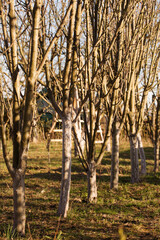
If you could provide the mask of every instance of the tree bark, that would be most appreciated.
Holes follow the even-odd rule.
[[[31,139],[33,143],[37,143],[38,141],[38,133],[37,118],[37,113],[38,115],[37,111],[36,96],[35,94],[33,102],[33,115],[32,120],[31,135]]]
[[[92,203],[96,203],[97,201],[97,192],[96,177],[96,168],[95,163],[93,160],[89,165],[87,173],[88,185],[88,202]]]
[[[131,182],[134,183],[138,183],[139,181],[139,169],[138,154],[138,145],[137,136],[135,135],[131,135],[130,138],[130,150],[131,166]]]
[[[156,174],[159,170],[159,138],[156,142],[155,140],[154,151],[154,171]]]
[[[111,144],[110,137],[107,143],[106,150],[107,152],[111,152]]]
[[[120,135],[119,128],[118,130],[115,126],[113,129],[112,140],[112,149],[111,166],[111,173],[110,186],[111,190],[112,188],[114,189],[118,189],[119,173],[119,133]]]
[[[85,140],[84,133],[81,128],[81,122],[79,117],[74,124],[74,131],[75,131],[79,146],[82,153],[82,154],[84,153],[85,145]],[[78,156],[79,154],[78,147],[76,143],[76,138],[75,141],[75,156]]]
[[[139,153],[141,160],[141,175],[146,175],[146,159],[144,150],[142,141],[141,136],[138,132],[137,136],[138,144]]]
[[[63,129],[63,144],[62,163],[62,173],[61,186],[60,199],[58,211],[58,215],[61,215],[62,217],[66,217],[67,215],[68,210],[69,206],[70,184],[71,186],[71,137],[72,121],[71,117],[72,117],[71,109],[68,109],[67,113],[65,115],[62,119]]]
[[[22,236],[26,235],[25,234],[25,225],[26,221],[25,208],[25,188],[24,179],[24,175],[22,175],[17,171],[14,176],[13,179],[13,192],[14,210],[14,222],[13,229],[17,229],[15,230]]]
[[[159,146],[160,130],[160,86],[158,86],[159,95],[158,96],[157,105],[156,118],[156,122],[155,126],[156,124],[155,134],[154,149],[154,171],[155,173],[159,171]]]

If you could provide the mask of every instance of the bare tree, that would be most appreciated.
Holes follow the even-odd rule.
[[[88,182],[88,202],[97,202],[96,170],[103,158],[107,143],[110,138],[112,128],[112,124],[118,110],[119,94],[120,74],[123,68],[124,63],[120,58],[118,67],[114,74],[113,66],[110,64],[112,59],[113,53],[117,47],[115,48],[116,43],[120,44],[120,50],[122,44],[118,40],[121,33],[121,29],[124,23],[130,15],[130,10],[132,13],[134,6],[128,2],[124,6],[124,14],[119,20],[117,26],[115,23],[115,19],[117,19],[117,12],[119,13],[122,11],[118,10],[118,2],[110,5],[109,1],[94,1],[91,3],[88,1],[85,2],[86,26],[86,65],[81,93],[89,91],[89,95],[88,100],[84,106],[83,113],[85,131],[86,153],[84,155],[78,142],[80,158],[87,172]],[[96,138],[101,116],[103,112],[107,113],[107,124],[103,143],[100,149],[100,153],[96,156]],[[124,120],[125,118],[128,100],[124,109],[124,113],[122,119]],[[127,100],[129,97],[130,89],[126,96]],[[83,94],[81,94],[82,102],[84,98]],[[74,128],[74,133],[76,138],[76,132]],[[115,147],[115,142],[114,141],[113,147]],[[110,30],[114,28],[114,32]],[[121,56],[121,49],[119,53]],[[121,123],[120,129],[123,125]]]
[[[150,138],[153,144],[154,150],[154,171],[155,173],[159,171],[159,121],[160,123],[159,117],[159,113],[160,109],[159,104],[159,85],[158,76],[157,79],[157,86],[155,86],[156,92],[156,96],[154,92],[152,96],[152,101],[149,108],[147,104],[147,110],[146,114],[147,122],[148,123],[147,126],[144,127],[147,128],[148,137]]]
[[[147,97],[149,92],[152,88],[155,82],[157,71],[157,66],[159,58],[157,40],[159,29],[159,24],[154,20],[157,19],[157,8],[156,4],[149,1],[147,1],[140,5],[141,9],[141,18],[138,22],[137,19],[136,14],[130,27],[130,29],[136,28],[139,23],[141,24],[141,31],[137,35],[135,42],[135,44],[141,44],[136,49],[136,54],[134,53],[133,61],[132,69],[133,67],[134,77],[130,101],[129,115],[130,131],[131,157],[132,175],[132,182],[139,182],[139,175],[138,152],[138,144],[139,144],[141,160],[141,173],[144,174],[146,173],[146,168],[145,157],[142,144],[140,141],[140,132],[142,127],[144,116],[144,112],[146,107]]]
[[[155,129],[155,133],[154,148],[154,171],[156,174],[159,170],[159,146],[160,130],[160,86],[158,82],[157,87],[157,102],[156,117],[155,126],[156,124]]]
[[[4,119],[4,106],[3,85],[1,82],[1,128],[4,159],[9,172],[12,177],[13,181],[14,216],[14,227],[20,235],[25,235],[25,224],[26,220],[25,209],[25,203],[24,180],[27,162],[27,158],[33,115],[34,98],[36,83],[36,81],[41,73],[46,60],[49,54],[60,34],[67,20],[72,7],[72,3],[70,3],[68,8],[67,8],[63,18],[51,39],[42,57],[39,50],[39,35],[41,14],[42,0],[36,0],[33,7],[31,2],[28,4],[21,2],[16,2],[16,12],[15,9],[15,4],[14,0],[11,0],[9,3],[0,1],[1,20],[2,26],[1,54],[4,56],[4,62],[10,75],[13,101],[13,113],[12,117],[13,127],[12,137],[13,147],[13,161],[10,160],[7,148]],[[27,26],[23,23],[27,20],[29,24]],[[20,77],[26,81],[20,81]],[[20,18],[22,13],[24,18]],[[7,30],[9,27],[10,33]]]
[[[29,73],[26,83],[25,102],[25,108],[23,122],[21,116],[21,104],[22,100],[20,96],[21,92],[19,72],[18,62],[17,31],[17,18],[15,10],[15,4],[12,0],[8,3],[0,2],[1,12],[1,17],[3,34],[4,54],[6,58],[7,67],[10,73],[12,86],[13,90],[13,130],[12,134],[13,148],[13,163],[12,165],[8,155],[7,146],[5,137],[4,120],[4,99],[2,91],[2,83],[1,86],[1,130],[2,134],[3,154],[8,170],[13,180],[13,189],[14,211],[14,224],[13,228],[21,235],[25,235],[25,224],[26,220],[25,209],[25,194],[24,181],[28,148],[30,133],[32,117],[32,108],[35,83],[36,80],[35,77],[37,61],[38,37],[39,22],[40,16],[41,1],[35,1],[33,12],[33,24],[31,42],[31,51]],[[9,25],[10,33],[8,36],[7,27],[8,18],[9,16]],[[8,16],[4,13],[5,5],[8,11]]]
[[[68,212],[69,204],[69,200],[71,180],[71,162],[72,134],[72,121],[75,114],[74,104],[74,97],[77,83],[78,55],[78,49],[80,34],[80,29],[82,9],[82,0],[74,0],[69,3],[72,7],[70,14],[69,23],[65,27],[64,31],[66,35],[60,35],[55,45],[56,52],[52,52],[52,56],[48,59],[45,65],[46,86],[48,91],[48,95],[52,105],[62,120],[63,138],[62,163],[62,175],[60,197],[58,212],[59,215],[66,217]],[[45,22],[48,21],[44,16],[43,29],[43,42],[42,47],[44,53],[46,50],[46,27]],[[53,61],[57,61],[56,71],[53,66]],[[62,9],[65,8],[65,4],[62,0]],[[62,56],[65,51],[65,54],[62,61]],[[54,14],[55,9],[54,7],[53,14]]]

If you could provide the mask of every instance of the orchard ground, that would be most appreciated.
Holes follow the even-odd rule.
[[[49,164],[48,159],[48,155],[45,141],[30,144],[28,164],[25,181],[27,223],[26,224],[26,236],[24,239],[33,240],[44,239],[87,240],[120,239],[120,232],[126,235],[126,239],[140,239],[153,240],[160,239],[160,173],[155,175],[153,172],[154,165],[153,146],[147,139],[143,139],[147,163],[147,175],[141,179],[140,183],[132,185],[130,181],[131,169],[129,143],[123,139],[120,142],[120,167],[119,190],[110,190],[109,184],[110,180],[111,158],[110,153],[106,153],[101,165],[97,172],[98,199],[97,204],[87,204],[87,175],[78,159],[73,156],[72,165],[72,180],[70,198],[70,206],[67,219],[60,219],[57,214],[60,193],[62,144],[60,143],[51,143],[50,154],[51,160]],[[11,237],[11,230],[13,215],[12,180],[8,173],[2,157],[2,150],[0,150],[0,239],[6,239]]]

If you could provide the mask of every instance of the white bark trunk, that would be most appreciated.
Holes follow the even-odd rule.
[[[25,191],[24,176],[21,176],[18,172],[15,175],[14,179],[13,177],[13,192],[14,210],[14,222],[13,229],[15,229],[17,233],[24,237],[25,233],[25,224],[26,220],[25,209]]]
[[[107,152],[111,152],[111,142],[110,137],[107,143],[106,150]]]
[[[144,150],[142,141],[141,136],[139,133],[137,136],[138,144],[139,152],[141,160],[141,175],[146,175],[146,159]]]
[[[81,124],[80,119],[78,119],[75,124],[75,128],[79,142],[80,144],[81,138]],[[76,145],[76,141],[75,144],[75,149],[74,147],[75,153],[74,151],[76,157],[77,155],[78,157],[78,149]]]
[[[66,116],[62,119],[63,129],[63,144],[62,163],[62,173],[61,186],[60,199],[58,211],[58,214],[62,216],[62,217],[66,217],[67,215],[68,210],[69,206],[70,185],[71,183],[71,132],[72,126],[71,111],[69,111],[64,115]]]
[[[96,169],[95,164],[96,163],[92,162],[89,164],[89,168],[87,173],[88,183],[88,202],[92,203],[96,203],[97,201],[97,192],[96,177]]]
[[[156,142],[155,140],[154,149],[154,171],[155,173],[159,171],[159,140]]]
[[[107,152],[111,152],[111,140],[110,136],[107,143],[106,150]],[[107,130],[108,122],[108,118],[109,117],[105,116],[106,121],[106,125],[105,129],[106,127],[105,132]],[[106,89],[106,91],[107,91],[107,90]],[[109,100],[108,99],[108,101],[109,101]]]
[[[78,140],[82,153],[84,152],[85,144],[85,140],[84,133],[81,128],[81,123],[79,118],[74,125],[74,129],[76,133]],[[76,142],[75,145],[75,154],[76,152],[75,156],[79,155],[78,154],[78,149],[76,145]]]
[[[33,143],[37,143],[38,141],[38,137],[37,124],[35,119],[33,119],[32,130],[32,141]]]
[[[137,136],[133,135],[131,135],[130,138],[130,150],[131,166],[131,181],[132,183],[136,183],[139,182],[139,169],[138,154],[138,145]]]
[[[119,130],[117,129],[115,129],[112,135],[112,149],[111,166],[111,173],[110,188],[118,189],[119,173]]]

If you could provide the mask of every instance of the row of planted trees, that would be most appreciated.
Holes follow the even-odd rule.
[[[153,91],[157,94],[156,131],[154,138],[156,156],[155,163],[155,171],[158,171],[159,152],[158,148],[159,130],[159,90],[155,91],[155,87],[159,85],[158,75],[159,63],[159,2],[148,0],[143,1],[117,0],[110,1],[106,0],[94,1],[85,0],[57,1],[50,0],[20,1],[12,0],[8,2],[0,0],[1,34],[0,56],[1,60],[0,93],[0,107],[1,133],[4,159],[9,172],[13,180],[14,218],[14,227],[20,235],[24,235],[26,218],[25,211],[25,201],[24,182],[30,138],[32,127],[37,95],[44,86],[47,90],[49,103],[62,120],[63,132],[62,177],[58,214],[66,217],[69,205],[69,199],[71,179],[71,154],[72,142],[71,137],[73,133],[79,157],[87,173],[88,183],[88,201],[95,203],[97,199],[96,170],[102,160],[111,136],[112,136],[111,173],[111,188],[118,188],[119,164],[119,138],[121,131],[125,128],[130,140],[131,156],[132,183],[139,182],[138,149],[140,149],[141,163],[141,173],[146,174],[146,163],[141,138],[141,131],[145,114],[148,94]],[[95,154],[96,148],[96,136],[102,115],[106,117],[106,124],[103,142],[98,155]],[[12,133],[13,155],[10,160],[7,147],[5,126],[9,122]],[[80,127],[82,115],[84,122],[84,129]]]

